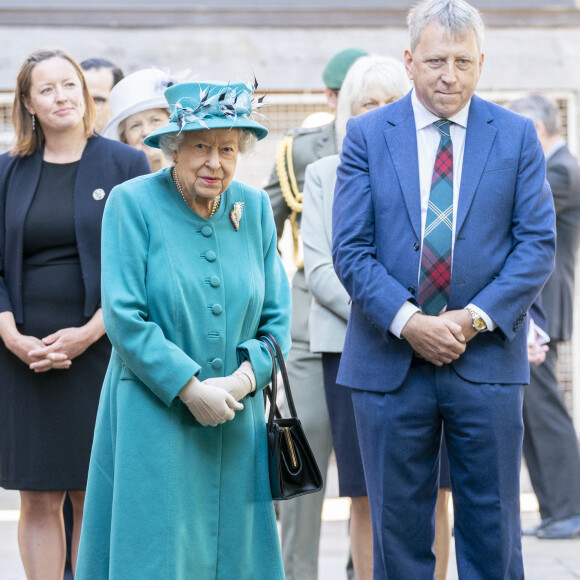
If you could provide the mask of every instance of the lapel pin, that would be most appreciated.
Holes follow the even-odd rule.
[[[230,211],[229,216],[231,222],[236,232],[239,230],[240,222],[241,221],[244,202],[235,202],[232,210]]]
[[[92,196],[94,200],[99,201],[105,198],[105,191],[101,188],[100,188],[93,190]]]

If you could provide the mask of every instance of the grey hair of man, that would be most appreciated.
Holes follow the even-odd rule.
[[[353,115],[353,107],[364,98],[368,97],[369,93],[377,89],[383,90],[396,101],[410,90],[411,85],[402,62],[395,58],[377,55],[371,55],[364,57],[359,57],[348,71],[340,91],[338,100],[335,125],[335,129],[338,151],[342,146],[342,142],[346,134],[346,126],[348,121]]]
[[[484,25],[479,11],[463,0],[427,0],[412,8],[408,14],[407,20],[410,36],[410,49],[412,53],[419,43],[421,33],[426,26],[434,22],[440,25],[445,31],[447,36],[454,39],[465,39],[471,32],[475,33],[478,48],[481,53],[484,34]]]
[[[185,133],[170,133],[159,136],[159,146],[166,159],[173,161],[180,145],[185,137]],[[249,153],[254,147],[258,140],[256,133],[254,131],[246,129],[235,129],[238,131],[239,139],[238,143],[239,147],[239,153],[244,154]],[[207,129],[199,129],[202,130],[209,130]]]
[[[550,137],[560,134],[560,127],[558,109],[556,105],[552,100],[545,96],[540,94],[530,94],[508,103],[507,108],[514,112],[530,118],[534,121],[541,121],[545,127],[547,132]]]

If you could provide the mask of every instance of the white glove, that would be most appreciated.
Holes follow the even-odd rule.
[[[238,369],[231,375],[223,377],[208,378],[202,383],[223,389],[230,393],[237,402],[256,389],[256,381],[252,366],[249,360],[245,360]]]
[[[180,398],[196,419],[203,426],[210,426],[214,427],[225,422],[233,419],[235,415],[234,411],[243,409],[243,405],[235,400],[226,390],[205,384],[205,382],[201,382],[194,376],[188,382],[179,393]]]

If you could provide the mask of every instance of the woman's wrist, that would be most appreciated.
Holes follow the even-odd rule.
[[[83,333],[83,337],[87,342],[90,345],[98,341],[105,333],[105,329],[102,315],[102,311],[100,308],[95,314],[84,326],[80,327]]]
[[[0,335],[6,347],[10,350],[16,341],[20,338],[21,334],[18,330],[15,323],[13,313],[9,311],[0,312]]]

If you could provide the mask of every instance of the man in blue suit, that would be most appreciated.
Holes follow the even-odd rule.
[[[523,579],[519,509],[519,479],[522,439],[522,385],[529,381],[525,315],[554,267],[555,219],[552,195],[545,179],[545,162],[533,123],[474,95],[483,62],[482,45],[483,25],[478,11],[462,0],[427,0],[409,12],[410,49],[405,52],[405,64],[415,89],[399,101],[351,120],[343,146],[333,206],[333,253],[336,272],[353,300],[338,382],[351,387],[374,527],[374,580],[432,579],[435,563],[432,548],[441,428],[444,423],[451,468],[455,518],[455,536],[459,577],[467,579]]]

